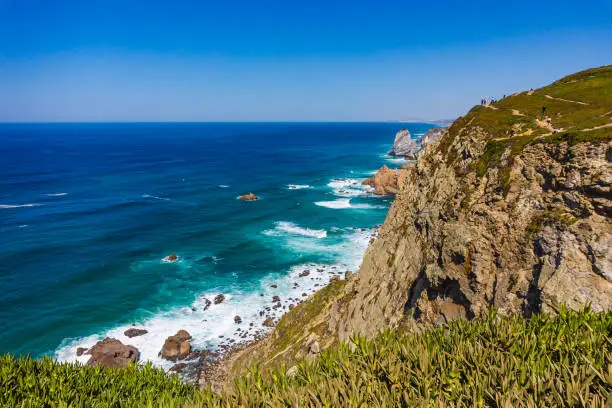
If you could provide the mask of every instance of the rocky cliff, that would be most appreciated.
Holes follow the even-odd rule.
[[[234,357],[229,366],[233,370],[244,363],[256,361],[264,365],[277,362],[291,363],[297,359],[311,355],[313,340],[322,348],[355,334],[372,335],[384,328],[413,329],[458,318],[470,319],[485,314],[492,306],[504,314],[530,315],[540,311],[553,313],[560,304],[577,309],[588,303],[596,311],[612,309],[612,205],[610,187],[612,183],[612,66],[577,73],[534,92],[518,93],[489,106],[476,106],[466,115],[456,120],[437,142],[426,145],[415,163],[400,170],[396,197],[377,239],[370,245],[358,274],[348,275],[346,280],[336,281],[285,315],[274,332],[265,340]],[[547,106],[548,118],[541,117],[542,106]]]

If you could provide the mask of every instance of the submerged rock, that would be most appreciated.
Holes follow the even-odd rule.
[[[239,200],[244,201],[254,201],[259,199],[259,197],[254,194],[252,192],[241,196],[239,196]]]
[[[163,358],[170,361],[174,361],[183,359],[187,357],[191,352],[191,346],[189,340],[191,337],[189,333],[184,330],[179,330],[176,334],[167,338],[159,354]]]
[[[86,365],[108,367],[125,367],[129,362],[136,363],[139,359],[139,352],[136,347],[129,345],[125,345],[119,340],[107,337],[103,340],[96,343],[87,353],[92,355],[91,356]]]
[[[124,333],[124,335],[130,338],[131,338],[143,335],[148,333],[148,331],[144,329],[132,328],[128,328]]]

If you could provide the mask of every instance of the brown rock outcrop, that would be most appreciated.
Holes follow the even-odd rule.
[[[244,201],[254,201],[259,199],[259,197],[254,194],[252,192],[241,196],[239,196],[239,200]]]
[[[148,331],[144,329],[132,328],[134,327],[127,329],[124,333],[124,335],[130,338],[131,338],[143,335],[148,333]]]
[[[389,169],[386,165],[383,165],[377,172],[375,175],[365,180],[363,184],[373,187],[375,190],[375,194],[379,195],[392,194],[396,194],[398,191],[398,186],[399,170],[393,170]]]
[[[103,340],[98,342],[85,353],[92,355],[86,364],[90,365],[94,365],[106,367],[125,367],[129,362],[136,363],[139,358],[139,353],[138,349],[132,346],[123,344],[119,340],[107,337]]]
[[[185,358],[190,354],[191,350],[191,346],[189,340],[191,337],[187,331],[183,330],[179,330],[176,334],[167,338],[160,352],[160,356],[165,359],[170,361],[174,361],[181,360]]]

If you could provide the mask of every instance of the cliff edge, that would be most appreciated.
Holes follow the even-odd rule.
[[[246,363],[257,362],[264,366],[279,363],[289,364],[355,334],[371,336],[384,328],[416,329],[457,319],[481,316],[493,307],[503,314],[520,314],[528,317],[535,312],[553,313],[560,304],[576,309],[588,303],[596,311],[612,310],[612,205],[610,187],[612,183],[612,65],[577,73],[535,91],[518,93],[490,105],[479,105],[453,123],[435,143],[426,144],[416,162],[399,170],[397,195],[377,238],[368,249],[358,274],[348,275],[346,280],[335,281],[285,315],[270,336],[233,357],[227,365],[229,372],[238,372]]]

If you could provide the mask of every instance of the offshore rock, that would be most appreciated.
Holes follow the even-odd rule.
[[[254,194],[252,192],[241,196],[239,196],[239,200],[244,201],[254,201],[259,199],[259,197]]]
[[[135,363],[139,360],[139,352],[136,347],[129,345],[125,345],[119,340],[107,337],[103,340],[96,343],[87,353],[91,355],[90,359],[88,360],[87,365],[107,367],[124,367],[130,362]]]
[[[384,164],[377,172],[375,175],[365,180],[362,184],[374,187],[376,195],[395,194],[398,192],[398,181],[399,171],[390,169]]]
[[[132,328],[128,328],[124,333],[124,335],[130,338],[131,338],[143,335],[148,333],[148,331],[144,329]]]
[[[420,139],[421,148],[423,148],[425,145],[433,143],[440,139],[444,134],[447,130],[447,128],[432,128],[427,131]]]
[[[409,159],[415,159],[419,149],[418,149],[417,145],[416,140],[412,139],[410,132],[406,129],[402,129],[396,134],[392,149],[389,154],[393,156],[404,156]]]

